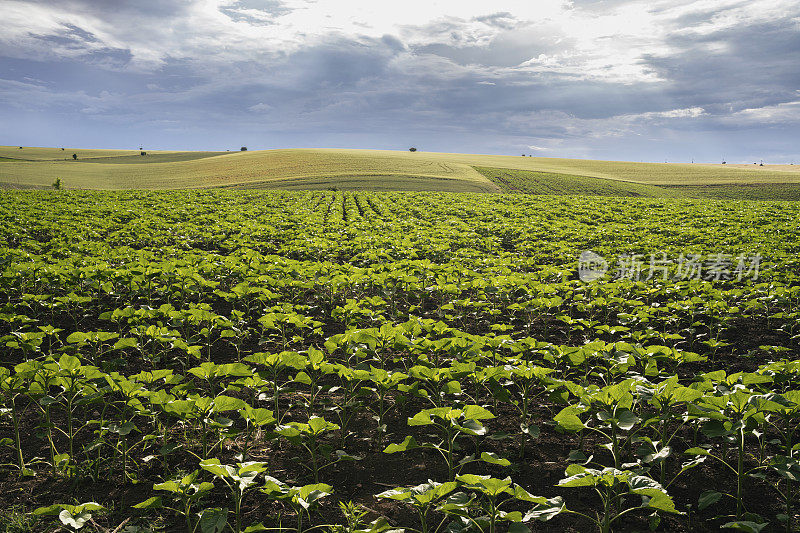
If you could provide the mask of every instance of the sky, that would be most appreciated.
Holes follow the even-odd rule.
[[[525,1],[415,0],[392,2],[377,0],[0,0],[0,145],[209,150],[295,148],[364,148],[520,155],[642,161],[800,163],[800,0],[529,0]]]

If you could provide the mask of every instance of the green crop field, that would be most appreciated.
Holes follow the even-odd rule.
[[[762,200],[800,200],[800,183],[763,183],[749,178],[727,183],[706,183],[703,179],[692,185],[668,183],[654,184],[624,181],[615,179],[537,171],[496,168],[474,167],[481,173],[496,184],[503,192],[516,194],[577,195],[613,196],[623,197],[704,198]]]
[[[770,166],[660,164],[482,155],[366,150],[274,150],[239,152],[149,152],[144,157],[131,150],[79,150],[54,148],[0,147],[0,188],[49,188],[57,177],[66,189],[160,189],[227,188],[303,190],[316,189],[442,191],[447,192],[503,192],[538,194],[671,197],[771,199],[800,199],[800,169],[790,165]],[[78,160],[71,160],[72,153],[78,154]]]
[[[800,203],[642,197],[654,185],[447,161],[438,168],[447,178],[475,184],[493,183],[512,194],[456,194],[443,192],[263,191],[218,189],[192,191],[0,191],[0,524],[4,531],[271,532],[796,531],[800,521]],[[373,153],[296,152],[234,154],[152,164],[154,168],[264,165],[240,184],[259,188],[307,171],[340,165],[342,179],[384,180]],[[404,162],[438,179],[433,160],[386,154],[380,165]],[[141,168],[150,164],[69,163],[70,168]],[[343,177],[356,164],[366,178]]]

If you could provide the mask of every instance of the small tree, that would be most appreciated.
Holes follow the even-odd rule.
[[[240,151],[247,151],[247,147],[246,146],[242,146],[240,149]]]
[[[73,153],[72,156],[73,160],[77,160],[78,157],[76,153]]]
[[[414,147],[412,147],[408,149],[410,150],[408,151],[412,152],[416,152],[418,150]]]
[[[53,183],[52,182],[52,187],[56,190],[62,190],[63,188],[62,181],[60,177],[57,177]]]

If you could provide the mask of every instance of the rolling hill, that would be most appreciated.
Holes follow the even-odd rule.
[[[582,194],[623,196],[710,197],[800,199],[800,166],[764,166],[642,163],[551,158],[371,150],[297,149],[236,152],[199,152],[149,151],[142,157],[137,150],[94,150],[0,146],[0,188],[48,188],[56,178],[61,178],[65,188],[88,189],[157,189],[222,188],[388,190],[424,190],[458,192],[497,192],[539,194]],[[72,153],[78,154],[78,160],[72,160]]]

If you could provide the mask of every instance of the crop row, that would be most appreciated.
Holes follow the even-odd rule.
[[[513,531],[581,528],[689,530],[792,528],[797,524],[797,417],[800,413],[797,352],[800,329],[796,212],[794,204],[373,193],[206,193],[17,193],[0,196],[0,233],[4,237],[0,267],[0,325],[4,494],[36,485],[36,496],[4,501],[4,507],[57,515],[64,528],[109,527],[202,531],[325,528],[335,531]],[[577,255],[588,248],[606,257],[625,254],[760,254],[759,279],[607,279],[585,284],[577,278]]]

